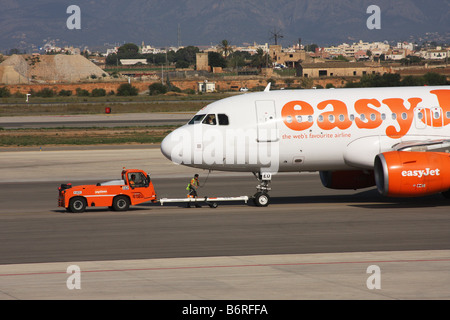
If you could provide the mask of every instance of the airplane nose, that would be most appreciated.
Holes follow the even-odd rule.
[[[172,160],[171,153],[172,155],[173,144],[173,140],[172,142],[171,135],[173,133],[171,133],[165,137],[161,143],[161,144],[160,148],[163,155],[170,160]]]

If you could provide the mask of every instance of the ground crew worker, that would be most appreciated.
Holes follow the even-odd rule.
[[[187,190],[189,191],[188,197],[191,198],[196,198],[198,197],[197,190],[199,186],[199,175],[197,174],[195,174],[193,180],[192,178],[186,189]],[[195,206],[198,207],[202,207],[196,202],[195,201]],[[190,208],[190,202],[187,202],[187,207]]]

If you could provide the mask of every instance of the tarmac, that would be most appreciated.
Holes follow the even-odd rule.
[[[25,300],[43,299],[48,300],[134,299],[158,300],[335,300],[449,299],[449,276],[450,262],[449,251],[412,251],[405,252],[349,253],[325,254],[277,255],[158,259],[101,261],[85,262],[0,265],[0,299]]]
[[[0,299],[7,300],[81,300],[114,300],[118,299],[137,300],[244,300],[248,299],[259,300],[383,300],[450,299],[450,250],[437,250],[376,251],[288,254],[226,255],[211,255],[204,257],[186,257],[100,260],[96,261],[78,261],[7,264],[0,265]],[[0,149],[0,190],[6,190],[11,183],[35,183],[49,181],[74,181],[117,178],[113,173],[121,172],[122,167],[139,168],[150,171],[155,178],[172,177],[188,177],[199,170],[173,164],[162,156],[158,146],[111,146],[106,148],[88,147],[82,149],[72,148],[45,148],[37,150],[17,151],[6,148]],[[37,221],[50,213],[13,209],[0,214],[0,219],[19,223],[33,220]],[[280,210],[295,210],[296,204],[281,205],[275,204],[262,213],[266,217],[274,215]],[[305,219],[318,213],[312,204],[300,207]],[[143,208],[132,213],[129,218],[145,215],[150,219],[154,213]],[[447,207],[433,208],[433,214],[441,216]],[[408,231],[420,238],[420,226]],[[229,216],[239,225],[239,215],[234,214]],[[108,219],[106,214],[102,212],[95,217]],[[9,240],[2,235],[2,242],[6,245]],[[170,211],[181,212],[182,208],[175,208]],[[89,218],[78,222],[89,224]],[[339,203],[344,211],[347,203]],[[225,175],[234,175],[229,173],[219,173]],[[203,218],[208,212],[202,212]],[[205,244],[209,239],[202,239]],[[242,212],[254,208],[249,207]]]

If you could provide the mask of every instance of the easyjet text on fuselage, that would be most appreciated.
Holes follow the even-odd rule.
[[[359,129],[375,129],[380,127],[383,122],[383,114],[379,111],[383,104],[387,106],[392,113],[396,115],[395,120],[398,124],[398,129],[392,125],[387,126],[385,134],[389,137],[394,138],[400,138],[407,134],[411,128],[414,117],[414,111],[423,100],[421,97],[412,97],[407,100],[407,105],[405,105],[405,99],[399,98],[388,98],[380,100],[375,98],[367,99],[367,98],[356,100],[353,107],[355,111],[359,116],[352,119],[348,111],[348,106],[344,101],[336,99],[330,99],[319,102],[316,107],[320,111],[325,109],[331,105],[332,110],[320,113],[316,120],[318,127],[323,130],[329,130],[336,129],[345,130],[351,127],[354,123]],[[292,130],[297,131],[307,130],[313,126],[315,110],[311,104],[305,101],[299,100],[295,100],[289,102],[284,105],[281,111],[282,118],[285,125]],[[450,111],[450,90],[446,89],[429,91],[436,96],[443,112],[437,118],[422,116],[421,121],[429,126],[438,127],[447,126],[450,122],[450,118],[443,115]],[[421,108],[421,114],[430,113],[430,108]]]

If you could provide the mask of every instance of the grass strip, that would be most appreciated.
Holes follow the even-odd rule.
[[[68,128],[22,129],[16,129],[0,130],[0,147],[19,147],[40,146],[63,145],[105,145],[112,144],[116,145],[125,144],[145,144],[160,143],[164,137],[178,126],[161,126],[159,127],[129,127],[107,128]]]
[[[0,116],[26,116],[49,115],[68,115],[91,114],[104,114],[107,107],[111,109],[111,114],[132,113],[170,112],[196,112],[205,106],[206,102],[172,102],[150,103],[125,103],[116,102],[112,103],[85,103],[79,104],[69,103],[65,104],[11,105],[0,105]]]

